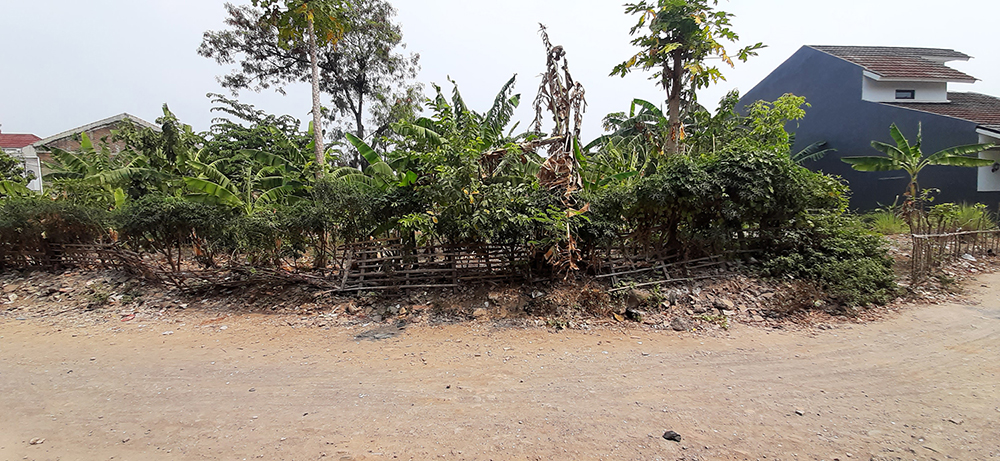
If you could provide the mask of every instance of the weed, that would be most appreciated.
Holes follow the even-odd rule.
[[[725,330],[729,329],[729,318],[723,315],[719,315],[703,314],[704,315],[696,316],[695,318],[706,322],[713,323],[719,326]]]

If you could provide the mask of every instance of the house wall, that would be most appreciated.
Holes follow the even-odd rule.
[[[112,154],[116,154],[122,151],[125,147],[125,143],[121,141],[111,142],[112,131],[118,129],[118,123],[115,124],[86,131],[87,135],[96,147],[104,140],[109,141],[108,146]],[[56,148],[71,152],[80,150],[82,137],[78,134],[45,144],[47,149]],[[44,165],[54,162],[50,152],[43,150],[38,153],[42,166],[44,175],[52,172]]]
[[[911,102],[917,103],[938,102],[943,103],[948,102],[947,95],[947,82],[910,82],[888,81],[877,81],[868,77],[863,77],[862,99],[875,102],[898,102],[902,103]],[[915,90],[915,99],[909,100],[896,100],[896,90]]]
[[[829,147],[838,150],[820,160],[805,165],[811,169],[843,177],[852,189],[851,207],[860,210],[869,210],[894,203],[905,190],[909,179],[904,172],[858,172],[840,160],[844,156],[882,155],[870,146],[872,140],[895,144],[889,134],[889,126],[895,122],[909,140],[915,140],[919,123],[923,125],[924,152],[931,153],[953,146],[978,143],[975,123],[923,112],[862,100],[863,69],[857,65],[804,46],[742,98],[741,105],[758,100],[774,100],[787,92],[806,97],[811,106],[803,120],[789,124],[788,130],[796,132],[796,143],[792,148],[795,152],[817,141],[826,141]],[[1000,192],[978,192],[977,182],[979,174],[978,169],[941,166],[931,166],[924,169],[919,178],[922,188],[937,188],[941,190],[936,202],[982,202],[995,210],[1000,204]]]
[[[39,159],[35,152],[34,148],[29,145],[21,149],[4,149],[8,154],[17,159],[21,160],[23,166],[26,172],[34,172],[34,179],[27,184],[28,188],[38,192],[42,192],[42,171]]]
[[[1000,168],[995,171],[991,168],[978,168],[978,192],[1000,192]],[[978,154],[980,158],[987,158],[993,160],[1000,167],[1000,147]],[[979,134],[979,143],[1000,145],[1000,139],[982,134]]]
[[[52,142],[45,146],[51,148],[56,148],[68,151],[78,151],[81,145],[81,139],[78,133],[77,135]],[[103,139],[111,140],[112,130],[117,130],[117,123],[115,125],[103,127],[87,131],[87,135],[96,146]],[[124,142],[118,142],[109,144],[112,153],[119,153],[124,147]]]

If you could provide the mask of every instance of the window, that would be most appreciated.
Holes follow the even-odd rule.
[[[898,100],[915,100],[915,90],[895,90],[895,98]]]

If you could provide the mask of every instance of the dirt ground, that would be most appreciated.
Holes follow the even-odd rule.
[[[967,291],[972,302],[906,307],[878,321],[863,323],[839,322],[821,329],[735,324],[729,331],[691,333],[631,326],[557,331],[543,326],[511,328],[487,320],[450,325],[419,325],[398,329],[390,324],[337,325],[330,328],[303,328],[270,314],[226,315],[194,309],[176,310],[156,318],[100,323],[0,316],[0,460],[214,459],[451,460],[685,460],[746,459],[885,460],[938,459],[980,460],[1000,458],[1000,274],[983,274]],[[663,439],[666,430],[681,434],[680,443]]]

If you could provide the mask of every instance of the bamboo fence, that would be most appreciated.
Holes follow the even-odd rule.
[[[917,285],[926,279],[934,270],[940,268],[947,260],[960,258],[967,254],[974,257],[995,256],[1000,250],[1000,230],[984,230],[938,234],[912,234],[911,271],[911,285]]]

